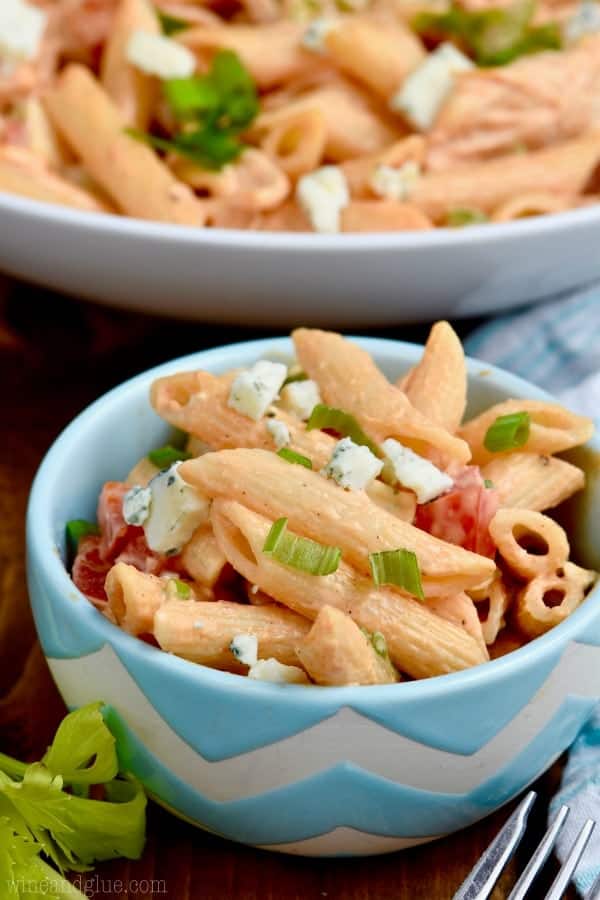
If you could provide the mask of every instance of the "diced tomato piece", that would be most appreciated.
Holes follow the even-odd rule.
[[[489,524],[499,505],[498,493],[492,488],[486,488],[478,466],[467,466],[458,471],[454,478],[454,487],[446,494],[427,504],[417,506],[415,525],[420,528],[439,538],[485,556],[494,557],[496,549],[489,532]]]
[[[119,482],[106,482],[101,491],[98,503],[97,518],[101,534],[100,554],[104,560],[112,560],[121,553],[125,546],[138,537],[144,535],[141,527],[128,525],[124,520],[122,510],[123,498],[130,488],[127,484]]]
[[[166,567],[171,568],[173,564],[173,560],[150,550],[146,542],[143,532],[129,541],[121,551],[115,558],[114,563],[123,562],[136,567],[140,571],[153,574],[157,574]]]
[[[80,539],[77,553],[72,568],[72,580],[80,591],[93,601],[107,601],[104,586],[106,576],[112,564],[103,559],[100,553],[101,537],[94,535],[89,535]]]

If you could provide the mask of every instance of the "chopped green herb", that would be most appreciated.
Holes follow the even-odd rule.
[[[485,223],[488,221],[488,216],[479,209],[471,208],[457,208],[449,211],[447,218],[447,225],[450,227],[461,227]]]
[[[494,487],[493,481],[489,479],[484,479],[484,487],[487,489],[493,489]]]
[[[501,452],[516,449],[526,444],[529,438],[531,421],[529,413],[524,411],[513,413],[498,417],[488,429],[484,439],[484,447],[491,452]]]
[[[292,367],[289,371],[287,376],[282,386],[283,387],[294,382],[304,381],[308,380],[308,375],[302,370],[298,367]]]
[[[416,554],[406,549],[397,549],[395,550],[383,551],[369,554],[369,560],[373,581],[376,586],[387,584],[395,585],[404,589],[410,594],[422,600],[424,599],[420,572]]]
[[[263,547],[263,552],[283,564],[315,576],[325,576],[331,574],[337,570],[341,556],[340,548],[324,545],[306,538],[299,536],[287,531],[287,518],[280,518],[272,525]]]
[[[68,521],[65,527],[66,537],[69,554],[73,556],[77,553],[79,542],[83,537],[90,535],[96,535],[100,534],[99,528],[97,524],[81,519],[77,519]]]
[[[170,445],[166,445],[162,447],[151,451],[146,455],[150,462],[158,468],[162,470],[170,467],[173,463],[186,460],[191,458],[191,454],[184,450],[176,448]]]
[[[188,22],[158,10],[156,11],[163,34],[170,37],[177,34],[190,27]]]
[[[168,139],[141,132],[135,129],[126,129],[129,135],[165,152],[172,152],[189,159],[208,169],[218,169],[237,158],[245,147],[240,138],[241,133],[247,129],[259,112],[259,102],[256,87],[251,75],[234,52],[223,49],[215,55],[211,69],[206,75],[164,81],[163,86],[164,97],[175,116],[182,124],[182,129],[173,137]]]
[[[313,468],[311,460],[307,457],[290,449],[284,447],[277,451],[277,455],[289,463],[298,464],[303,466],[309,469]]]
[[[364,432],[354,416],[342,410],[318,403],[313,409],[306,425],[306,430],[319,429],[330,429],[345,437],[350,437],[354,443],[365,446],[375,455],[380,458],[383,456],[381,449]]]
[[[167,588],[167,593],[176,598],[182,600],[190,600],[192,593],[190,585],[184,581],[176,577],[168,579]]]
[[[555,22],[536,27],[531,24],[535,5],[534,0],[519,0],[511,6],[504,8],[497,7],[484,10],[468,11],[453,3],[446,12],[439,14],[425,12],[417,15],[413,22],[416,32],[435,39],[454,38],[471,55],[479,66],[498,66],[506,64],[521,56],[549,49],[560,49],[562,45],[560,29]]]
[[[381,632],[374,632],[371,637],[371,642],[375,650],[380,656],[387,657],[388,653],[387,644],[386,640],[384,636]]]

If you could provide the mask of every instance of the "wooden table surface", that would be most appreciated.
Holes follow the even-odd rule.
[[[82,304],[24,285],[0,281],[0,682],[0,749],[31,761],[43,753],[65,711],[37,643],[26,591],[24,568],[24,519],[28,493],[36,468],[53,439],[77,412],[113,385],[152,365],[193,350],[259,335],[246,330],[157,320]],[[350,860],[312,860],[257,851],[222,840],[190,827],[150,805],[147,847],[141,862],[118,861],[102,865],[78,884],[90,898],[201,900],[401,900],[448,900],[507,816],[507,809],[466,831],[430,845],[387,856]],[[559,764],[536,785],[542,795],[532,819],[531,837],[494,891],[493,900],[505,898],[535,839],[541,835],[547,803],[561,773]],[[377,333],[404,339],[423,339],[424,329],[398,327]],[[536,896],[543,897],[551,871]],[[461,324],[463,333],[473,323]]]

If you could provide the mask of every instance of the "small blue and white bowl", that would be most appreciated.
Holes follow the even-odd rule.
[[[38,473],[30,499],[27,528],[29,589],[40,639],[55,680],[69,708],[100,699],[108,705],[111,726],[117,731],[122,765],[136,774],[157,801],[199,826],[233,840],[273,850],[304,855],[378,854],[426,842],[470,825],[512,799],[552,764],[574,739],[600,696],[600,588],[594,589],[580,609],[553,631],[507,656],[471,670],[419,682],[367,687],[321,688],[261,683],[189,663],[145,644],[114,627],[76,590],[65,568],[64,524],[71,518],[93,517],[102,482],[121,478],[148,449],[163,444],[170,430],[148,405],[149,388],[154,378],[197,367],[216,372],[249,364],[273,350],[291,352],[289,339],[268,339],[202,352],[167,364],[134,378],[97,401],[69,426],[50,449]],[[546,393],[504,372],[470,360],[470,414],[509,396],[547,399]],[[599,441],[584,453],[594,471],[578,508],[574,556],[589,567],[600,562],[586,540],[600,514]],[[386,340],[360,339],[389,377],[396,377],[418,360],[422,348]]]

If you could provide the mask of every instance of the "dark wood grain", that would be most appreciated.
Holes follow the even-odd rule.
[[[52,440],[75,414],[105,390],[133,374],[173,356],[212,345],[257,336],[255,332],[162,321],[83,305],[39,290],[6,282],[0,285],[0,513],[0,749],[32,760],[43,753],[64,710],[35,638],[24,578],[24,519],[28,493],[35,470]],[[267,853],[229,843],[180,822],[157,807],[150,806],[147,849],[141,861],[107,863],[77,882],[88,897],[127,900],[229,900],[321,900],[448,900],[505,819],[508,809],[468,830],[439,842],[390,856],[350,860],[313,860]],[[534,815],[531,841],[540,835],[544,824],[545,804],[560,777],[558,766],[537,785],[543,798]],[[532,844],[525,846],[494,892],[494,900],[505,898]],[[423,338],[423,328],[397,328],[378,333],[406,339]],[[472,323],[461,323],[463,332]]]

